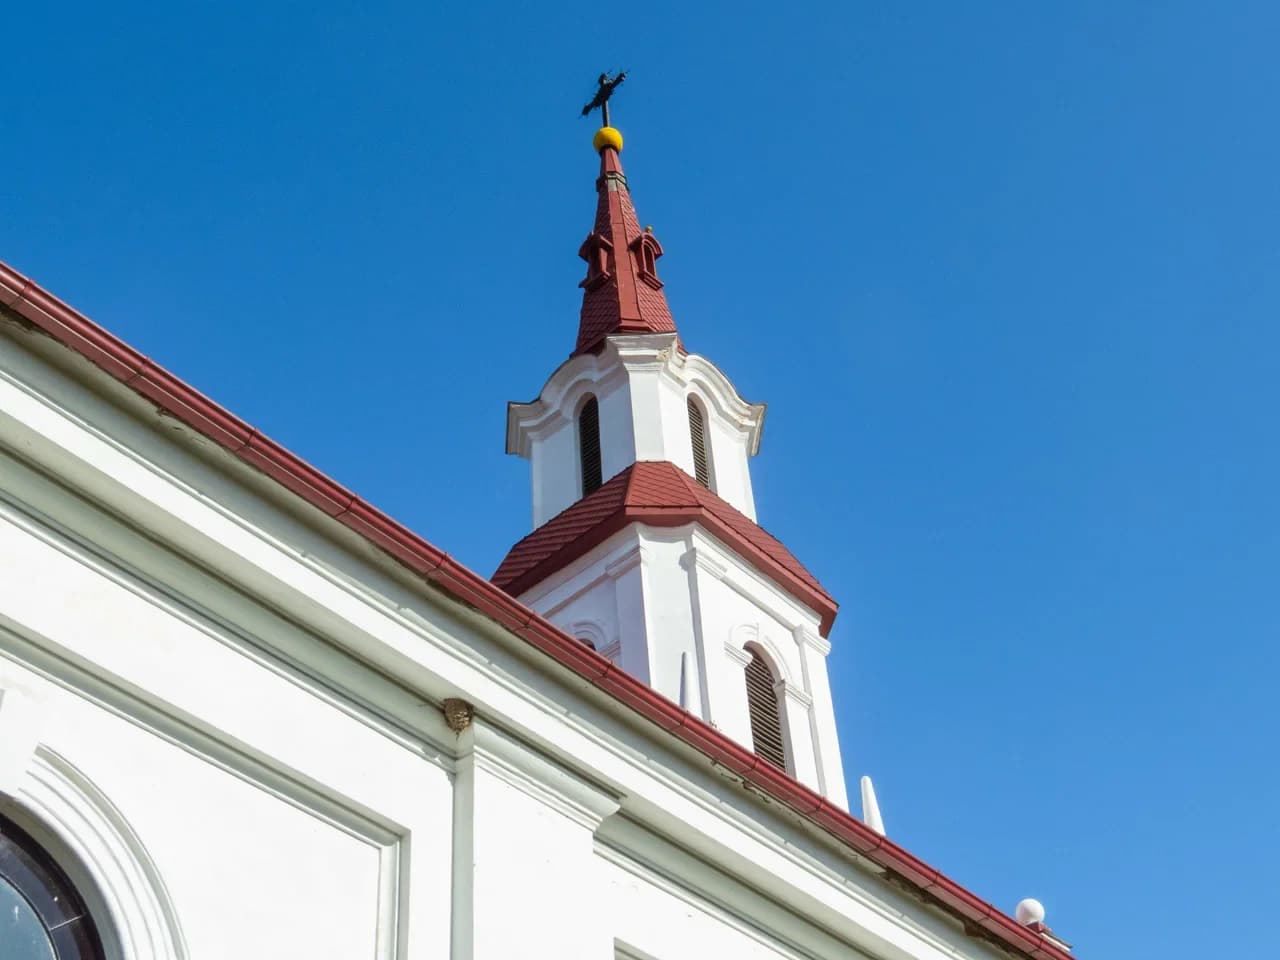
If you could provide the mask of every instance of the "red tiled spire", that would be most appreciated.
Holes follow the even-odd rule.
[[[606,337],[613,334],[675,332],[675,326],[656,272],[656,262],[664,252],[650,229],[640,229],[619,158],[620,136],[600,146],[601,174],[597,182],[598,202],[594,228],[578,252],[588,265],[587,277],[580,284],[584,291],[577,342],[573,355],[597,351]]]

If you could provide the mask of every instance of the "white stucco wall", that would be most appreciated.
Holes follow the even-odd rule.
[[[932,909],[889,885],[818,828],[761,801],[725,772],[554,664],[507,630],[446,597],[262,476],[223,455],[48,342],[0,325],[0,808],[44,841],[81,889],[105,934],[112,960],[256,958],[508,960],[512,957],[665,960],[713,956],[991,960],[996,954]],[[743,607],[732,556],[692,531],[643,531],[591,558],[545,602],[592,625],[667,693],[678,680],[670,655],[695,650],[706,676],[732,676],[725,660],[745,625],[767,633],[792,671],[815,691],[826,683],[821,649],[803,642],[814,616],[775,597]],[[643,603],[647,576],[671,580],[675,569],[703,595],[659,619],[661,642],[629,643],[631,623],[649,629]],[[444,725],[440,704],[458,696],[474,705],[475,721],[459,735]]]

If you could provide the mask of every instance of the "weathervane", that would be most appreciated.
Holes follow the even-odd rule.
[[[615,90],[625,81],[627,74],[624,70],[612,77],[607,73],[601,73],[597,80],[598,88],[592,100],[583,107],[581,116],[586,117],[593,110],[600,107],[602,114],[603,127],[611,127],[609,113],[609,101]]]

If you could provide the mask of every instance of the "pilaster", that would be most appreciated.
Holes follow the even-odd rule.
[[[538,934],[541,952],[571,960],[601,960],[612,956],[612,934],[605,924],[607,912],[597,900],[603,888],[595,879],[594,833],[604,820],[619,809],[619,800],[597,785],[586,782],[479,717],[459,734],[454,807],[454,850],[452,960],[507,960],[527,954],[530,934]]]
[[[818,789],[833,803],[847,809],[848,801],[827,665],[827,657],[831,650],[831,643],[807,625],[795,628],[794,637],[799,649],[805,687],[811,692],[813,703],[809,713],[814,751],[818,761]]]

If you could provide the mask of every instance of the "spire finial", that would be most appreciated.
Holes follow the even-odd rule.
[[[626,71],[619,71],[614,77],[607,73],[600,74],[597,80],[597,90],[592,100],[583,107],[581,115],[586,118],[596,107],[601,110],[603,124],[593,138],[593,145],[598,152],[610,147],[619,152],[622,148],[623,140],[620,132],[611,126],[609,111],[609,101],[614,92],[625,80],[627,76]]]

